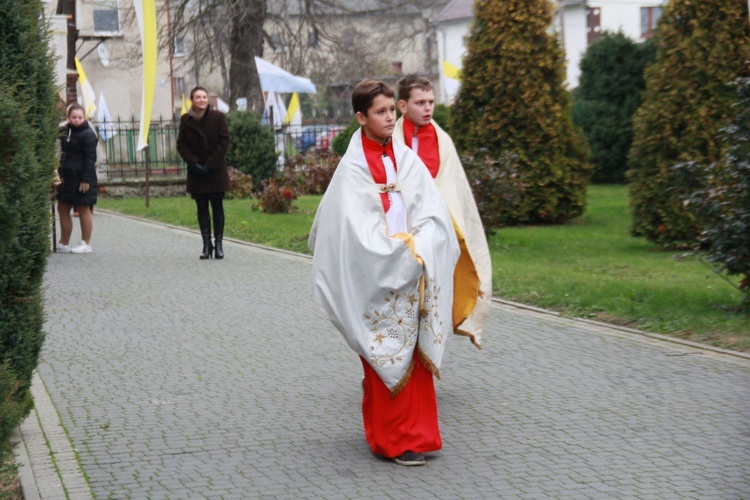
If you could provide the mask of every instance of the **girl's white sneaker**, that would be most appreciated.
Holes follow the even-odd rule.
[[[93,252],[92,247],[87,244],[83,241],[81,241],[77,246],[70,249],[70,253],[78,254],[91,253]]]
[[[59,253],[71,253],[71,247],[58,242],[57,246],[56,247],[56,252]]]

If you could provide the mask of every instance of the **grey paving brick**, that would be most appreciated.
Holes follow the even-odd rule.
[[[496,304],[490,314],[481,352],[459,337],[450,340],[437,388],[444,446],[423,468],[406,469],[371,455],[364,440],[360,411],[360,362],[310,300],[310,260],[227,241],[225,261],[198,261],[200,242],[198,235],[96,211],[93,255],[50,255],[45,281],[46,340],[38,370],[96,498],[690,498],[750,498],[750,361],[614,329]]]

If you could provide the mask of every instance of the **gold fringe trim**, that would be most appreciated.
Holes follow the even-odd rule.
[[[405,374],[396,386],[390,390],[390,394],[391,398],[395,398],[398,394],[405,386],[410,378],[413,371],[416,362],[412,359],[408,368]]]
[[[417,356],[418,355],[420,360],[427,369],[436,377],[440,380],[440,375],[439,370],[433,363],[424,353],[418,344],[416,347]]]
[[[478,348],[479,350],[483,349],[481,344],[477,342],[476,336],[469,332],[457,328],[455,329],[454,330],[454,334],[461,336],[465,336],[469,338],[474,346]]]

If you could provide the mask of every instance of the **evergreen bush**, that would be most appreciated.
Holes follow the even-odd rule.
[[[55,141],[60,117],[54,105],[55,94],[52,62],[49,53],[47,36],[42,22],[42,4],[36,0],[5,2],[0,22],[0,124],[0,387],[3,392],[0,398],[0,443],[5,443],[13,429],[33,406],[29,388],[43,342],[42,282],[49,245],[50,215],[50,192],[53,172],[56,166]]]
[[[698,214],[702,226],[696,251],[706,254],[709,260],[717,266],[717,272],[725,272],[729,275],[742,275],[739,287],[744,293],[745,306],[750,310],[750,77],[737,80],[737,88],[740,99],[735,108],[735,116],[731,124],[719,132],[725,148],[721,160],[707,166],[696,162],[686,162],[675,167],[675,175],[689,177],[683,184],[691,183],[697,180],[704,180],[703,185],[687,196],[683,197],[683,202],[689,204]]]
[[[655,54],[655,46],[651,39],[642,43],[636,43],[621,32],[613,33],[605,32],[598,41],[589,46],[581,62],[581,75],[578,87],[573,95],[572,117],[575,123],[582,128],[591,150],[590,160],[595,168],[591,181],[601,183],[624,183],[627,166],[627,158],[633,139],[632,117],[640,104],[644,86],[644,72],[646,65],[653,61]]]
[[[474,23],[468,38],[461,78],[461,86],[451,111],[451,131],[460,154],[474,156],[485,147],[490,157],[499,158],[509,154],[514,158],[525,180],[526,211],[518,216],[514,223],[560,223],[582,214],[584,209],[586,189],[591,173],[584,136],[573,124],[570,114],[570,97],[564,85],[564,56],[555,36],[551,31],[551,3],[547,0],[477,0],[474,4]]]
[[[515,157],[510,154],[503,154],[498,158],[488,155],[484,151],[480,151],[477,156],[462,155],[461,160],[474,195],[484,228],[489,233],[506,225],[513,223],[530,210],[528,205],[529,199],[524,196],[526,187],[523,174],[519,171]]]
[[[251,111],[232,111],[226,116],[230,135],[230,145],[227,157],[228,164],[253,178],[253,182],[258,185],[263,181],[269,179],[277,170],[277,158],[274,134],[271,128],[262,124],[259,116]]]
[[[446,133],[451,134],[450,123],[450,107],[443,104],[436,104],[434,108],[433,119]]]
[[[634,139],[629,158],[628,180],[633,218],[632,233],[663,246],[683,246],[695,243],[702,225],[693,205],[683,203],[683,198],[690,195],[692,183],[701,183],[676,174],[672,167],[680,162],[691,161],[703,166],[718,162],[722,156],[722,144],[717,139],[718,131],[729,124],[736,95],[728,84],[738,78],[750,75],[750,25],[748,21],[748,6],[746,0],[671,0],[665,7],[656,32],[657,53],[655,63],[646,69],[646,86],[643,103],[634,116]],[[688,185],[679,185],[678,181],[688,181]]]
[[[360,126],[355,117],[351,122],[347,125],[345,129],[335,136],[332,142],[332,148],[335,153],[340,156],[344,155],[347,149],[352,136],[358,130]]]

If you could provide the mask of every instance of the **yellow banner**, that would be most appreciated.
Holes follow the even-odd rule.
[[[143,84],[140,131],[137,150],[141,151],[148,146],[148,135],[156,83],[157,53],[157,30],[155,0],[134,0],[134,6],[140,30],[142,44],[143,66]]]
[[[294,119],[296,114],[300,111],[300,103],[298,93],[294,92],[292,96],[291,100],[287,109],[287,113],[283,124],[288,124],[292,123]]]
[[[79,81],[81,86],[83,102],[83,106],[86,112],[85,118],[88,119],[93,115],[96,110],[95,100],[96,96],[92,86],[88,80],[79,59],[76,56],[74,59],[77,72],[79,76]]]
[[[460,80],[460,71],[458,68],[447,61],[444,60],[442,63],[443,69],[443,73],[445,77],[450,78],[456,80]]]

